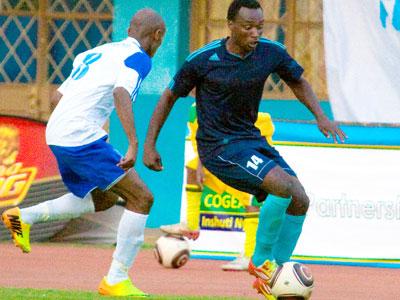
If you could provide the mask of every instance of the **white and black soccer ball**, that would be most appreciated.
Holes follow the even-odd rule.
[[[179,268],[186,264],[189,259],[190,255],[190,246],[188,241],[181,237],[177,237],[170,235],[162,236],[156,241],[154,252],[156,258],[158,262],[162,265],[167,268]]]
[[[312,291],[314,286],[314,280],[310,270],[304,265],[298,262],[287,262],[282,265],[278,267],[273,276],[271,280],[271,290],[273,295],[278,299],[292,298],[296,298],[308,300],[311,296]]]

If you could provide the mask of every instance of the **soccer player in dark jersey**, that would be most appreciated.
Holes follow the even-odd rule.
[[[270,291],[270,279],[277,266],[289,260],[300,235],[309,203],[309,199],[294,172],[275,149],[270,146],[254,125],[256,120],[265,82],[271,73],[277,73],[287,84],[298,98],[315,116],[319,130],[328,138],[332,137],[335,143],[339,140],[345,142],[345,133],[326,117],[319,105],[317,98],[308,82],[302,77],[303,69],[287,52],[283,45],[262,37],[264,20],[262,8],[256,0],[234,0],[229,7],[227,17],[230,36],[210,43],[191,54],[163,93],[152,116],[146,138],[143,161],[148,168],[158,171],[162,170],[161,158],[156,148],[156,141],[161,128],[178,97],[186,97],[192,89],[196,88],[196,103],[199,127],[197,137],[199,156],[204,166],[221,180],[235,188],[253,194],[262,202],[269,195],[261,210],[255,251],[249,266],[249,271],[256,279],[253,286],[268,299],[274,299]]]

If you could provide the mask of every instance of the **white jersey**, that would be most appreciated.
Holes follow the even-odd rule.
[[[73,69],[70,75],[58,90],[63,96],[50,117],[46,130],[46,140],[48,145],[67,146],[81,146],[92,142],[106,135],[106,131],[102,128],[109,117],[114,108],[113,90],[117,87],[123,87],[128,91],[133,102],[138,92],[141,83],[151,69],[151,59],[144,51],[136,39],[130,37],[120,42],[108,43],[84,52],[78,55],[73,62]]]

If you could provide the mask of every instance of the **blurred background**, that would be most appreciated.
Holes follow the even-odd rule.
[[[173,55],[163,64],[157,56],[154,65],[162,65],[171,71],[165,69],[166,83],[174,73],[178,64],[182,63],[188,53],[215,39],[227,36],[226,15],[230,0],[192,0],[170,1],[164,4],[153,1],[99,1],[23,0],[2,0],[0,22],[1,26],[0,39],[0,67],[1,97],[8,100],[0,102],[0,109],[2,114],[27,117],[45,122],[48,118],[51,110],[49,95],[70,73],[73,60],[78,53],[110,41],[124,38],[129,20],[134,11],[143,7],[154,6],[161,12],[169,12],[164,17],[169,19],[167,41],[159,51]],[[269,0],[261,2],[266,16],[265,36],[285,44],[289,51],[306,69],[305,75],[311,83],[321,100],[328,101],[324,57],[322,9],[322,0]],[[277,76],[271,76],[266,84],[264,96],[267,99],[293,99],[291,92]]]

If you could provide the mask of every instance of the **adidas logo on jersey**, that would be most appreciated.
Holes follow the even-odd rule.
[[[211,56],[210,56],[208,60],[211,61],[220,61],[220,59],[217,54],[218,53],[215,53]]]

